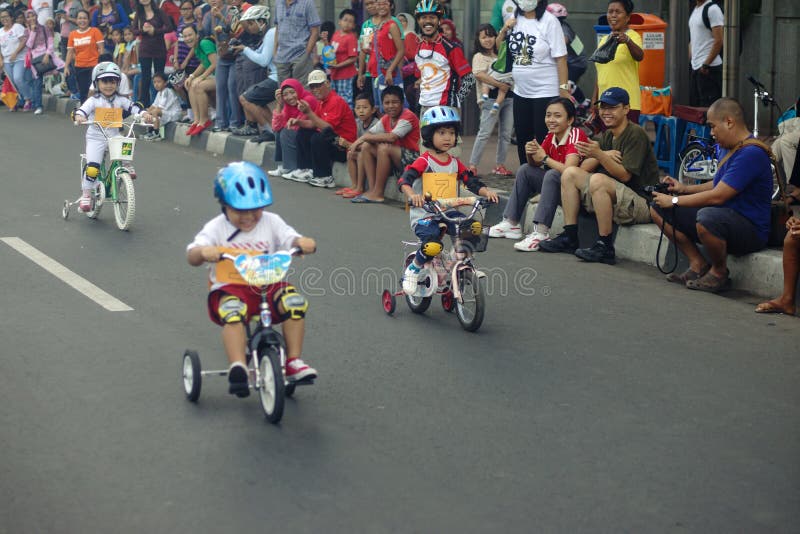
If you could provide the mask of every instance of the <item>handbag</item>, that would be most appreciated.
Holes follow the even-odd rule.
[[[492,65],[492,69],[503,74],[510,72],[513,67],[511,63],[511,55],[508,53],[507,38],[501,44],[498,50],[498,54],[497,58]]]
[[[595,52],[589,57],[589,61],[592,61],[596,63],[606,64],[614,60],[618,44],[619,44],[617,40],[613,39],[609,36],[603,44],[595,50]]]
[[[640,86],[641,94],[641,113],[649,115],[662,115],[668,117],[672,115],[672,104],[671,87],[659,88],[648,86]]]
[[[36,71],[39,76],[41,76],[57,68],[54,63],[53,58],[50,54],[45,53],[38,57],[32,58],[31,63],[32,66]],[[43,60],[46,55],[49,59],[48,63],[45,64]]]

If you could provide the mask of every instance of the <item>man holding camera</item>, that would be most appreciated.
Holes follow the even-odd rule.
[[[600,118],[608,129],[591,141],[575,143],[577,150],[584,159],[580,166],[567,168],[561,176],[561,200],[565,223],[564,232],[553,239],[540,243],[540,250],[546,252],[563,252],[572,253],[587,262],[599,262],[613,265],[616,261],[612,237],[613,223],[626,225],[651,222],[645,186],[657,184],[659,176],[656,158],[648,136],[640,126],[629,121],[627,115],[630,109],[628,92],[618,87],[611,87],[602,93],[598,102]],[[596,216],[599,238],[592,247],[579,249],[577,224],[580,207]]]
[[[673,241],[689,261],[689,269],[681,274],[673,273],[667,276],[667,281],[684,284],[690,289],[712,292],[718,292],[729,288],[731,284],[726,263],[728,253],[742,255],[758,251],[766,246],[770,228],[772,186],[773,186],[768,147],[753,138],[745,123],[743,108],[735,99],[722,98],[715,101],[708,110],[707,121],[713,136],[722,150],[717,172],[713,180],[697,185],[685,185],[668,176],[664,180],[670,194],[654,192],[651,213],[654,221],[664,228],[664,234]],[[697,243],[703,244],[708,256],[708,262],[697,247]]]

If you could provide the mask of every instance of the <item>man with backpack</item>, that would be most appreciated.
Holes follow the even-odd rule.
[[[690,41],[689,46],[690,61],[692,70],[690,92],[690,106],[707,107],[722,96],[722,61],[721,54],[723,46],[723,29],[724,19],[722,10],[716,0],[696,0],[696,4],[689,18]]]

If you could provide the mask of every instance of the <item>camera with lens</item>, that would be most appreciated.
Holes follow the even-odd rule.
[[[648,194],[656,193],[669,194],[669,183],[661,182],[654,185],[646,186],[644,187],[644,191]]]
[[[240,40],[235,38],[231,38],[228,42],[229,47],[236,46],[238,46],[242,44]]]

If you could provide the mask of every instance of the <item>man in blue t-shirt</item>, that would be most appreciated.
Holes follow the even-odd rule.
[[[685,185],[668,176],[665,180],[671,194],[653,193],[652,219],[660,226],[664,226],[664,234],[672,240],[674,227],[674,239],[678,247],[689,260],[689,269],[681,274],[673,273],[667,276],[667,281],[685,284],[689,289],[716,292],[730,288],[731,283],[726,265],[727,254],[742,255],[758,251],[766,246],[770,227],[771,201],[773,182],[767,146],[753,139],[745,123],[743,108],[735,99],[722,98],[715,101],[709,109],[707,121],[713,136],[721,148],[720,165],[713,181],[697,185]],[[695,244],[703,244],[708,256],[707,261]]]

